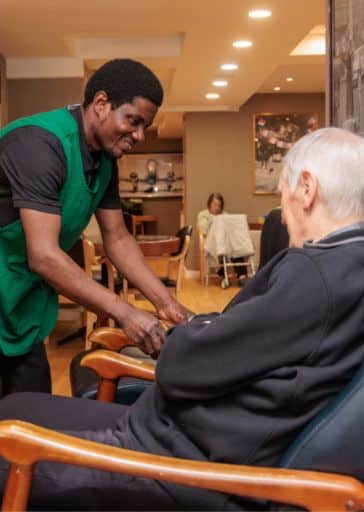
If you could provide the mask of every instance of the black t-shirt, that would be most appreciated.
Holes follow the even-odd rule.
[[[59,195],[67,175],[67,164],[62,145],[57,137],[45,129],[35,126],[16,128],[0,139],[0,228],[19,218],[19,208],[27,208],[48,213],[61,214]],[[87,145],[82,120],[80,105],[73,105],[68,107],[78,124],[82,160],[87,183],[91,184],[99,169],[101,152],[91,151]],[[118,187],[118,169],[114,159],[112,177],[98,208],[115,209],[120,209],[120,201]]]

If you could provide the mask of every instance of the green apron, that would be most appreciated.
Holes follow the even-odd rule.
[[[58,294],[40,276],[30,270],[28,266],[25,237],[21,221],[16,221],[0,229],[0,352],[7,356],[16,356],[28,353],[34,345],[45,339],[54,328],[58,313]],[[61,214],[61,229],[59,243],[63,250],[68,251],[80,237],[101,200],[110,181],[112,169],[112,159],[103,153],[100,163],[100,168],[92,187],[88,187],[84,172],[79,141],[78,123],[65,107],[63,108],[14,121],[0,131],[0,138],[18,127],[36,126],[46,129],[58,138],[64,150],[67,164],[67,172],[65,181],[60,192]]]

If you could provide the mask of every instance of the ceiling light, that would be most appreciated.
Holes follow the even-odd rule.
[[[294,49],[290,54],[291,56],[304,55],[325,55],[326,51],[326,46],[325,25],[318,25],[313,28],[301,41]]]
[[[272,13],[270,10],[266,9],[256,9],[258,10],[253,10],[249,12],[249,18],[260,19],[271,17]]]
[[[216,87],[226,87],[228,85],[228,81],[226,80],[216,80],[212,82],[212,85]]]
[[[229,71],[238,69],[238,65],[234,63],[226,63],[221,65],[221,69],[224,70]]]
[[[286,80],[288,82],[292,82],[295,80],[291,77],[287,77]]]
[[[233,47],[238,48],[247,48],[252,46],[252,42],[248,40],[238,40],[233,42]]]
[[[208,93],[204,96],[208,99],[217,99],[221,96],[219,94],[215,93]]]
[[[272,89],[275,91],[279,91],[282,89],[278,86],[277,86]]]

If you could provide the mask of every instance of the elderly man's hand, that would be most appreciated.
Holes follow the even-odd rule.
[[[189,310],[179,303],[173,298],[171,297],[170,301],[157,308],[158,314],[161,320],[165,321],[167,323],[174,325],[182,323],[187,322],[190,317],[194,314]]]
[[[145,311],[130,306],[128,314],[123,316],[118,322],[130,340],[134,342],[140,349],[154,358],[158,357],[160,351],[165,338],[165,332],[161,324],[155,316]]]

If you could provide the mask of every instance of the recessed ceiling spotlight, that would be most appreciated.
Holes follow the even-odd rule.
[[[260,19],[271,17],[272,13],[270,10],[266,9],[255,9],[257,10],[253,10],[249,11],[249,18]]]
[[[288,82],[293,82],[294,81],[293,77],[287,77],[286,80]]]
[[[282,89],[278,86],[277,86],[272,89],[275,91],[279,91]]]
[[[225,63],[221,65],[221,69],[226,71],[230,71],[238,69],[238,65],[234,63]]]
[[[212,83],[213,86],[218,87],[226,87],[228,85],[228,81],[226,80],[214,80]]]
[[[246,48],[251,47],[253,43],[251,41],[247,40],[238,40],[233,42],[233,47],[238,48]]]
[[[208,99],[217,99],[221,96],[219,94],[215,93],[208,93],[204,96]]]

